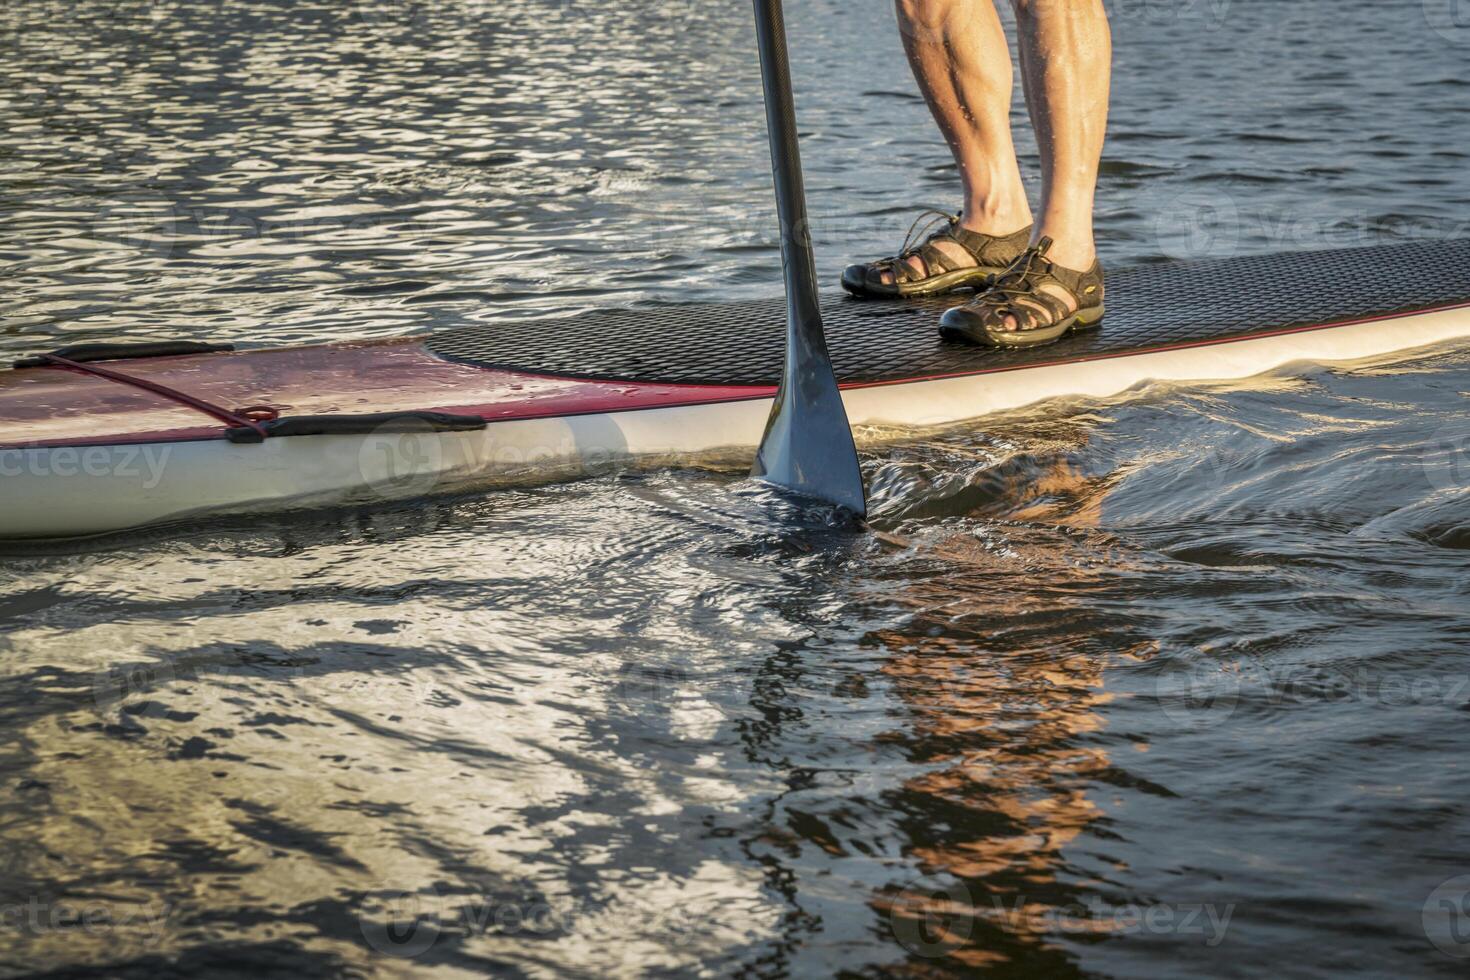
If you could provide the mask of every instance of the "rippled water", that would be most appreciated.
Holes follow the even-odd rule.
[[[217,523],[86,547],[10,554],[0,566],[0,972],[96,969],[107,975],[1107,975],[1462,975],[1470,948],[1470,624],[1469,353],[1452,348],[1347,368],[1302,367],[1242,384],[1150,388],[1107,401],[1054,403],[909,441],[864,460],[876,508],[871,532],[854,533],[723,472],[663,471],[367,510]],[[32,2],[0,11],[0,250],[4,354],[53,346],[63,337],[191,337],[269,343],[411,333],[463,322],[629,302],[767,296],[779,282],[753,43],[745,4],[511,3]],[[1111,264],[1468,234],[1470,86],[1463,78],[1470,37],[1450,3],[1132,1],[1112,5],[1118,72],[1099,223]],[[791,0],[791,30],[819,257],[828,279],[852,256],[890,251],[916,205],[954,206],[953,171],[917,100],[885,5]]]

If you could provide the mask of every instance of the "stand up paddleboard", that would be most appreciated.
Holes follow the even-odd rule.
[[[99,533],[210,512],[255,511],[410,496],[467,484],[561,480],[619,461],[690,458],[730,449],[749,456],[763,433],[785,357],[786,304],[775,300],[740,304],[654,306],[556,319],[477,324],[423,338],[232,352],[170,353],[171,347],[138,352],[156,356],[81,360],[118,351],[82,351],[0,372],[0,539]],[[930,426],[952,423],[1058,396],[1109,396],[1148,380],[1182,381],[1243,378],[1293,361],[1355,360],[1470,336],[1470,241],[1446,241],[1145,266],[1110,275],[1108,317],[1101,330],[1021,352],[958,345],[939,338],[935,321],[951,300],[869,301],[828,297],[822,312],[843,403],[862,443],[865,426]]]

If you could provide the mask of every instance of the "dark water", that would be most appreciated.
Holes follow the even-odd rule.
[[[0,973],[127,976],[962,976],[1463,976],[1470,956],[1470,427],[1470,354],[1453,347],[1381,363],[1295,369],[1243,384],[1151,388],[1104,402],[1054,403],[910,442],[864,460],[876,507],[873,533],[853,534],[722,472],[620,473],[567,486],[203,526],[81,549],[6,557],[0,573]],[[199,337],[264,343],[383,335],[616,302],[770,296],[778,279],[749,13],[743,3],[346,3],[7,3],[0,66],[0,317],[6,354],[82,336]],[[1099,213],[1110,263],[1470,235],[1470,17],[1450,3],[1134,1],[1113,4],[1118,77]],[[954,173],[913,92],[886,5],[792,0],[791,27],[820,260],[829,277],[852,256],[890,251],[917,205],[954,206]]]

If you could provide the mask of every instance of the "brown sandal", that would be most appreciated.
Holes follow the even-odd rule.
[[[939,331],[945,337],[987,346],[1012,348],[1038,346],[1055,342],[1070,332],[1098,327],[1104,316],[1103,270],[1099,260],[1084,272],[1057,266],[1045,257],[1053,241],[1045,236],[992,282],[989,288],[964,305],[949,309],[941,316]],[[1040,288],[1046,285],[1059,286],[1072,296],[1077,308],[1073,310],[1061,298]],[[1008,316],[1016,322],[1014,328],[1006,324]]]
[[[1030,226],[1002,238],[960,228],[960,216],[934,210],[922,212],[911,226],[898,255],[863,264],[850,265],[842,274],[842,285],[852,295],[866,297],[903,297],[932,295],[962,288],[983,286],[989,278],[1004,271],[1025,251],[1030,235]],[[941,242],[956,244],[973,258],[975,264],[962,267],[946,252],[935,246]],[[932,216],[943,219],[947,224],[919,242],[917,236],[935,225],[933,218],[921,228],[925,218]],[[906,260],[915,256],[923,260],[924,274],[917,273]],[[891,273],[893,281],[885,283],[881,279],[884,272]]]

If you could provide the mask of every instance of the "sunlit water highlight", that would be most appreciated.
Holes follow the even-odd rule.
[[[1241,384],[1150,388],[1105,401],[1058,402],[943,432],[914,432],[863,460],[873,498],[873,528],[861,534],[719,470],[618,471],[577,483],[353,510],[212,522],[96,544],[9,554],[0,569],[0,972],[98,970],[107,975],[904,976],[1463,975],[1470,844],[1469,708],[1470,354],[1449,349],[1345,368],[1304,366]],[[264,344],[388,335],[607,304],[770,296],[778,280],[749,14],[744,5],[556,3],[21,3],[4,8],[0,340],[11,354],[85,337],[195,337]],[[1430,4],[1117,4],[1118,79],[1100,219],[1112,264],[1467,234],[1467,39]],[[792,35],[820,260],[828,280],[849,257],[890,251],[916,205],[951,205],[953,172],[912,91],[886,6],[792,2]]]

